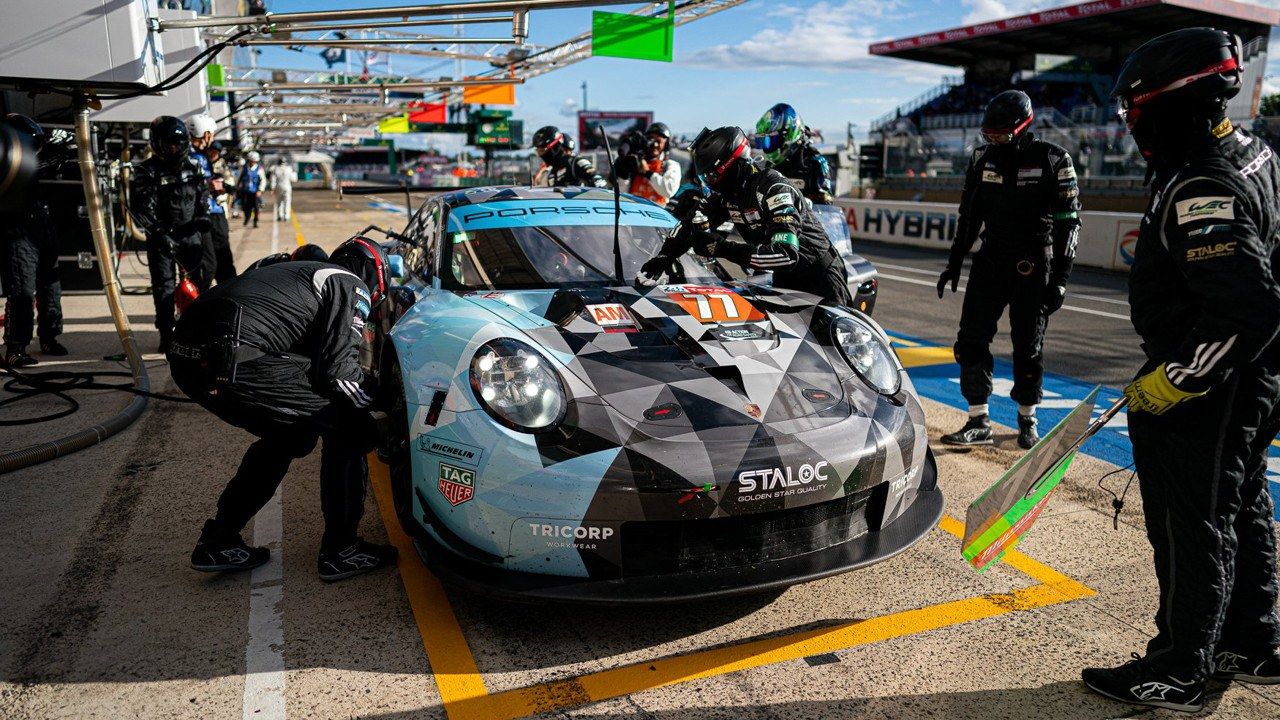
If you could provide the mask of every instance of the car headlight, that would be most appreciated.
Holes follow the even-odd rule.
[[[543,356],[527,344],[511,339],[492,340],[482,345],[473,358],[470,368],[470,380],[473,391],[486,411],[498,422],[513,429],[526,432],[536,432],[555,427],[564,417],[566,406],[565,391],[558,375]]]
[[[882,336],[874,329],[862,321],[853,317],[839,316],[833,324],[833,336],[835,343],[850,366],[867,385],[880,394],[889,395],[896,394],[902,385],[899,369],[894,353]]]

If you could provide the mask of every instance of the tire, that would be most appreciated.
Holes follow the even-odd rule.
[[[392,357],[386,374],[390,401],[388,412],[390,430],[386,448],[393,504],[397,518],[404,532],[411,538],[420,538],[424,533],[420,523],[413,515],[413,478],[407,406],[399,363]]]

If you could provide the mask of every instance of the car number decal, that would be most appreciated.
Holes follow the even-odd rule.
[[[687,285],[663,288],[670,299],[680,305],[682,309],[692,317],[703,323],[731,323],[762,321],[766,317],[748,301],[735,292],[723,288]]]

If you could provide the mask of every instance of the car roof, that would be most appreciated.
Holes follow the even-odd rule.
[[[614,194],[613,190],[591,187],[572,186],[566,187],[498,186],[487,186],[459,190],[446,193],[440,196],[441,201],[449,208],[493,202],[527,201],[600,200],[614,201]],[[621,202],[648,205],[661,209],[663,207],[646,199],[625,193],[620,193]]]

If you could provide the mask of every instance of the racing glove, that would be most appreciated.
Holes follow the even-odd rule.
[[[940,275],[937,284],[937,294],[939,299],[944,298],[945,288],[949,282],[952,293],[957,292],[960,275],[960,268],[949,265]]]
[[[1125,388],[1124,393],[1129,402],[1128,409],[1132,412],[1146,412],[1157,415],[1163,414],[1176,405],[1187,400],[1203,395],[1208,391],[1196,392],[1183,391],[1172,384],[1167,374],[1166,365],[1162,364],[1149,372],[1140,376]]]
[[[1061,308],[1065,299],[1065,284],[1056,284],[1051,282],[1044,292],[1041,311],[1043,316],[1047,318]]]
[[[647,287],[651,287],[664,283],[668,280],[674,261],[671,257],[659,254],[653,257],[642,265],[636,277],[636,284]]]

